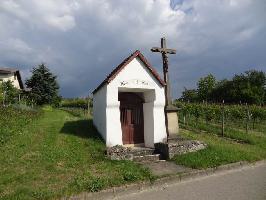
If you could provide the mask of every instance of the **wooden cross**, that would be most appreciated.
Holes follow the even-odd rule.
[[[166,108],[172,105],[172,100],[171,96],[170,83],[168,71],[168,55],[166,54],[176,54],[176,50],[172,49],[167,49],[166,44],[166,40],[165,38],[161,38],[161,48],[158,47],[154,47],[150,50],[153,52],[160,52],[162,54],[163,66],[164,80],[166,84],[165,92]]]

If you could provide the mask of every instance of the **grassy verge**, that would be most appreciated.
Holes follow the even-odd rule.
[[[233,127],[226,125],[224,132],[224,137],[225,137],[237,140],[241,142],[247,143],[250,144],[255,144],[259,142],[257,141],[262,139],[260,138],[265,138],[265,134],[266,130],[264,129],[261,131],[259,131],[249,130],[248,135],[245,130],[239,128]],[[221,131],[221,126],[220,124],[210,123],[206,124],[205,122],[199,120],[198,122],[193,121],[195,122],[189,124],[189,125],[180,124],[182,128],[186,128],[196,131],[194,132],[203,131],[207,132],[210,134],[221,135],[222,129]]]
[[[197,152],[189,153],[184,155],[176,156],[172,159],[178,164],[181,164],[189,167],[202,169],[201,168],[215,167],[220,165],[225,164],[231,163],[239,161],[247,161],[251,162],[264,159],[266,158],[266,136],[263,134],[251,135],[253,143],[251,144],[242,144],[229,140],[225,138],[221,138],[214,134],[204,133],[198,134],[192,131],[181,129],[181,135],[186,138],[204,141],[209,145],[206,149]]]
[[[62,110],[58,110],[44,109],[42,116],[38,119],[31,121],[31,123],[21,125],[21,132],[11,139],[5,142],[0,148],[0,199],[53,199],[58,197],[86,191],[94,192],[112,186],[124,184],[129,182],[153,179],[153,177],[149,171],[139,165],[129,161],[113,161],[106,159],[104,154],[105,146],[93,126],[91,117],[81,117]],[[13,129],[14,124],[7,121],[6,127]],[[14,121],[20,118],[15,116]]]
[[[30,123],[41,115],[41,111],[39,110],[28,108],[27,107],[23,109],[11,107],[2,107],[0,104],[0,147],[4,145],[10,140],[15,137],[22,133],[22,129],[28,124]]]

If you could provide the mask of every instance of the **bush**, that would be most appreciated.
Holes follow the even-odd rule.
[[[220,120],[222,115],[222,105],[216,104],[191,103],[187,103],[176,101],[175,104],[176,106],[181,108],[180,114],[183,116],[188,114],[195,117],[196,118],[201,118],[209,120]],[[258,120],[262,121],[266,120],[266,107],[264,107],[253,105],[247,107],[246,105],[225,105],[224,108],[224,112],[227,119],[236,120],[246,120],[247,116],[247,108],[248,110],[250,119]]]
[[[5,82],[4,82],[0,84],[0,99],[2,104],[2,102],[6,105],[8,105],[13,104],[18,102],[18,98],[20,91],[16,88],[15,88],[10,80]]]
[[[88,109],[88,104],[90,109],[92,106],[92,99],[90,98],[76,98],[72,99],[71,98],[67,99],[63,99],[60,106],[62,107],[75,108],[79,108]]]

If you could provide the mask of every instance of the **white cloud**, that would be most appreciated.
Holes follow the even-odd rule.
[[[26,18],[27,14],[25,11],[21,9],[20,5],[16,2],[12,0],[4,0],[0,2],[0,10],[5,11],[15,16],[24,18],[25,16]]]
[[[161,60],[159,54],[153,54],[148,50],[153,46],[159,45],[159,39],[163,36],[167,37],[169,47],[177,49],[178,54],[170,57],[170,67],[175,94],[179,94],[183,87],[191,85],[201,76],[210,72],[219,75],[244,71],[251,62],[253,66],[257,63],[266,63],[260,55],[266,50],[264,37],[266,33],[265,17],[266,3],[262,0],[203,0],[199,1],[193,0],[172,0],[170,8],[170,1],[164,0],[136,0],[132,1],[118,0],[114,1],[98,0],[47,0],[43,1],[29,0],[0,0],[0,28],[0,44],[0,65],[19,64],[24,71],[41,62],[46,62],[54,72],[58,73],[63,95],[78,95],[86,93],[91,90],[104,78],[107,73],[126,56],[136,49],[140,49],[160,71]],[[260,52],[250,53],[246,56],[245,52],[250,52],[253,48]]]
[[[63,31],[66,31],[73,28],[75,25],[75,20],[73,16],[67,15],[63,15],[65,16],[47,16],[45,19],[45,20],[47,24],[59,29]]]
[[[1,41],[0,39],[0,45],[2,46],[1,50],[9,51],[13,51],[14,53],[25,54],[29,54],[32,50],[31,46],[30,48],[29,46],[26,42],[18,38],[8,38],[8,39],[4,41],[3,40]]]

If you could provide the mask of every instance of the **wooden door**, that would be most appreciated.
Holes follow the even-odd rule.
[[[120,107],[120,119],[121,123],[122,133],[123,144],[133,144],[144,143],[144,133],[143,112],[143,100],[137,95],[133,93],[119,93]]]

